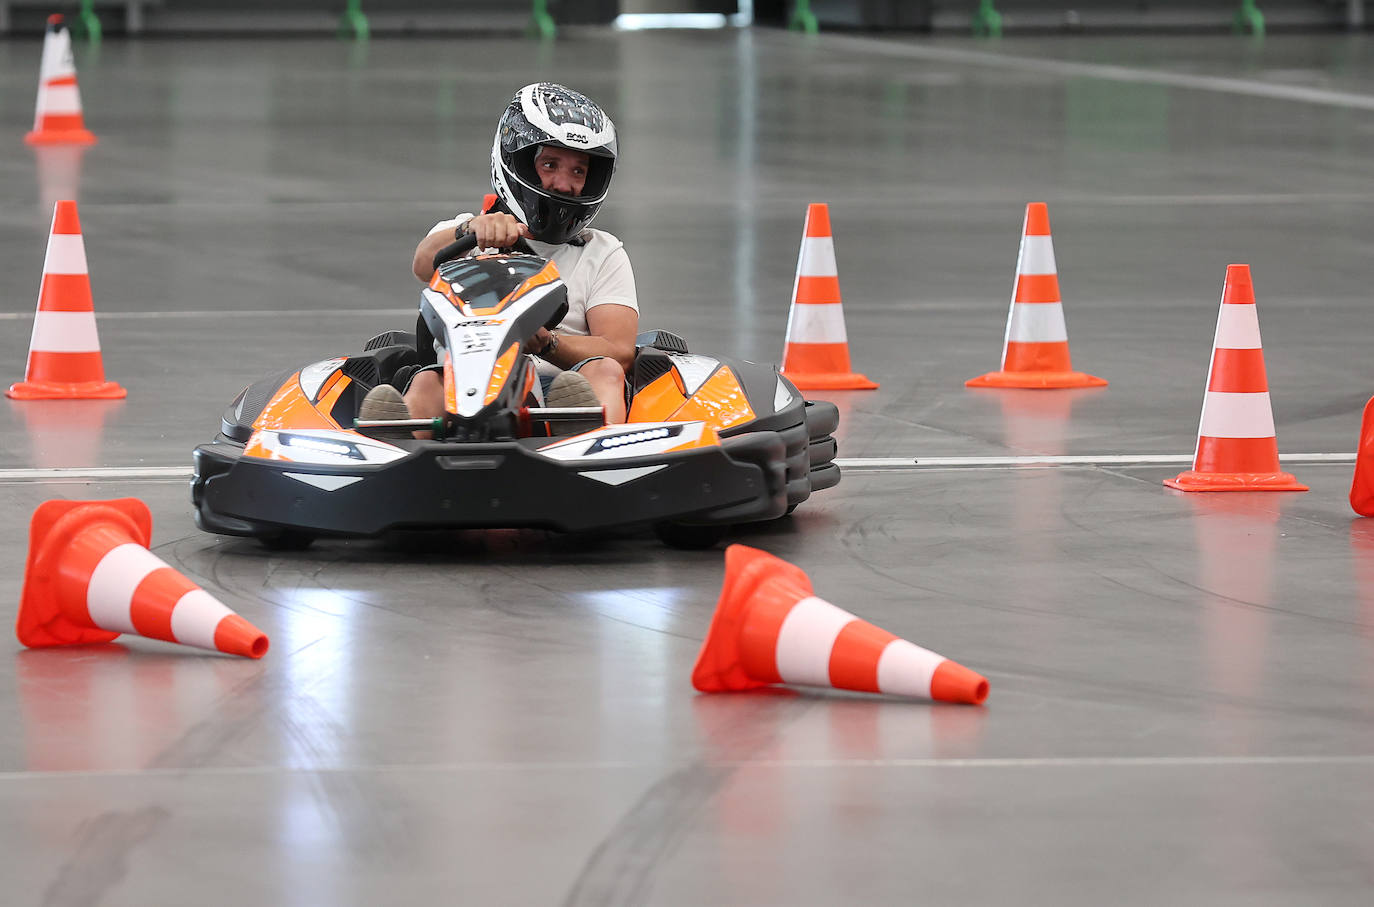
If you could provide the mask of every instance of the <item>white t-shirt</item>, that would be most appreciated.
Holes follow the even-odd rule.
[[[589,334],[586,314],[588,309],[605,304],[614,304],[626,306],[638,312],[637,296],[631,264],[621,242],[613,234],[590,228],[582,233],[586,241],[584,245],[550,244],[529,240],[530,245],[537,254],[553,261],[568,290],[569,311],[558,328],[560,332],[584,336]],[[429,235],[444,231],[452,232],[472,218],[473,214],[463,214],[453,219],[439,222],[429,231]]]

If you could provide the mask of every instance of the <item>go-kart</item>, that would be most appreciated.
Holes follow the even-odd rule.
[[[681,338],[664,330],[641,333],[627,383],[627,423],[604,425],[601,408],[546,406],[534,359],[523,348],[540,326],[557,326],[566,311],[566,289],[554,265],[524,247],[510,252],[475,252],[475,237],[465,236],[436,254],[434,277],[422,291],[416,331],[388,331],[369,340],[360,352],[284,369],[247,387],[226,407],[216,439],[195,449],[191,495],[198,527],[213,533],[254,537],[270,548],[302,548],[318,537],[374,537],[394,529],[535,527],[569,532],[651,525],[667,544],[701,548],[717,542],[732,525],[778,519],[841,477],[835,458],[838,410],[832,403],[808,400],[771,365],[691,353]],[[359,406],[369,389],[422,362],[431,348],[442,371],[446,413],[441,418],[358,421]]]

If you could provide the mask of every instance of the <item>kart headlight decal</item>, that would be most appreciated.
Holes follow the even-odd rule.
[[[586,455],[593,455],[597,453],[652,441],[657,441],[676,437],[682,433],[682,428],[679,424],[672,426],[661,426],[596,438],[586,451]]]
[[[384,441],[341,431],[316,431],[264,429],[254,432],[245,446],[244,457],[256,458],[297,463],[311,463],[330,466],[355,466],[385,463],[407,456],[406,451]]]
[[[355,443],[329,439],[285,433],[279,433],[278,438],[282,447],[298,450],[357,460],[366,460],[364,455]]]
[[[720,365],[720,361],[703,355],[673,353],[668,356],[673,362],[683,382],[685,394],[689,396],[695,393],[711,376]]]
[[[301,389],[307,398],[314,402],[325,381],[346,362],[346,358],[336,358],[315,363],[302,369],[299,378]]]
[[[794,397],[780,376],[778,376],[774,400],[774,412],[780,412],[792,402]]]
[[[709,435],[714,445],[715,434],[702,421],[685,421],[611,425],[574,437],[552,443],[538,449],[539,454],[557,461],[604,462],[658,455],[702,445],[702,438]]]

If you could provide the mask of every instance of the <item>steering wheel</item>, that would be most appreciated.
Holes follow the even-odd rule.
[[[441,249],[435,254],[432,265],[436,271],[442,263],[458,258],[476,248],[478,240],[476,234],[468,233]],[[536,256],[538,255],[529,244],[524,237],[520,237],[510,248],[516,252]]]

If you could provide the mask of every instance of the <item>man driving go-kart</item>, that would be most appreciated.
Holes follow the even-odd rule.
[[[514,96],[499,121],[491,153],[491,175],[497,201],[479,214],[464,213],[436,224],[417,247],[412,267],[417,278],[427,284],[433,275],[435,254],[464,234],[475,234],[477,249],[508,248],[524,238],[537,255],[552,260],[568,289],[568,313],[553,331],[541,327],[526,348],[537,356],[540,379],[550,406],[602,405],[607,423],[622,423],[626,418],[625,377],[634,362],[638,324],[638,305],[632,267],[622,244],[614,235],[588,227],[606,196],[617,162],[618,143],[613,121],[593,100],[561,85],[543,82],[525,86]],[[432,418],[445,413],[441,368],[428,337],[420,337],[421,366],[399,372],[390,384],[381,384],[365,398],[360,419]]]
[[[832,403],[808,400],[773,365],[691,351],[683,338],[664,330],[640,332],[631,264],[618,239],[587,226],[607,192],[617,149],[612,123],[593,102],[560,86],[542,83],[523,88],[502,118],[492,155],[495,196],[479,213],[439,223],[417,248],[413,271],[424,281],[415,330],[379,332],[352,352],[280,368],[241,390],[224,410],[214,439],[195,448],[191,496],[198,526],[210,532],[255,537],[270,548],[300,548],[320,537],[374,537],[394,529],[536,527],[568,532],[648,525],[668,544],[691,548],[714,544],[734,525],[778,519],[840,478],[834,436],[840,414]]]

